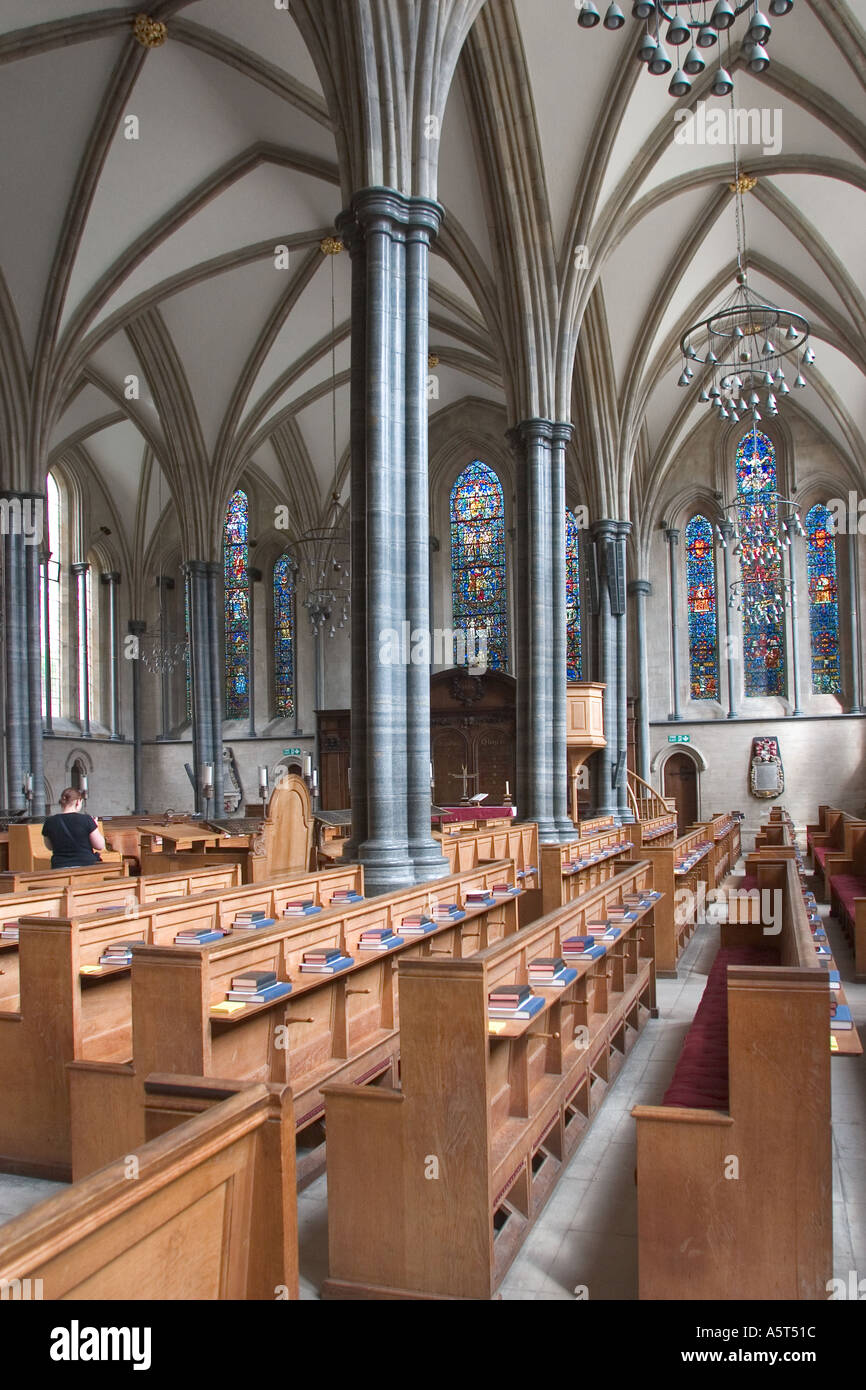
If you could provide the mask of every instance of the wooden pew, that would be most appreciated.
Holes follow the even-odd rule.
[[[79,886],[124,878],[128,876],[128,866],[118,858],[117,862],[65,869],[25,871],[12,870],[0,874],[0,895],[24,891],[38,892],[53,889],[58,886]]]
[[[634,848],[633,826],[607,829],[559,844],[541,846],[542,894],[542,912],[548,913],[613,876]]]
[[[297,1219],[290,1087],[256,1085],[228,1098],[142,1146],[134,1156],[138,1167],[131,1181],[130,1154],[0,1227],[0,1284],[17,1291],[26,1279],[48,1300],[267,1300],[298,1297]],[[164,1078],[151,1078],[148,1103],[155,1108],[170,1101]]]
[[[141,904],[132,912],[19,917],[19,1005],[0,1012],[0,1169],[65,1180],[72,1174],[72,1145],[66,1064],[77,1058],[119,1064],[130,1058],[132,1046],[130,966],[101,966],[99,960],[109,943],[142,939],[172,952],[175,935],[185,927],[196,925],[228,931],[237,911],[257,907],[280,919],[286,903],[300,894],[325,902],[338,887],[357,887],[363,880],[361,866],[352,866],[305,877],[294,876],[266,885],[236,887],[219,893]],[[113,1152],[101,1156],[106,1162],[115,1156]]]
[[[460,829],[446,830],[433,835],[440,842],[452,874],[502,859],[511,859],[515,862],[518,884],[526,891],[519,901],[519,914],[521,925],[535,919],[541,910],[541,877],[537,825],[532,822],[509,821],[493,825],[489,822],[472,831]]]
[[[127,1002],[126,1046],[105,1034],[99,1052],[76,1052],[68,1067],[72,1166],[76,1178],[96,1168],[122,1149],[142,1141],[144,1077],[154,1071],[255,1080],[292,1080],[300,1150],[298,1171],[304,1182],[323,1169],[321,1084],[336,1075],[358,1086],[395,1073],[400,1041],[395,956],[465,954],[517,930],[516,897],[509,896],[480,909],[467,908],[463,919],[383,953],[359,949],[361,931],[390,924],[396,932],[404,916],[436,901],[465,903],[466,893],[514,878],[513,864],[508,861],[435,882],[252,933],[238,933],[203,948],[171,945],[178,925],[153,927],[150,945],[132,948],[131,1002]],[[292,981],[292,994],[267,1004],[251,1004],[229,1017],[214,1008],[223,1003],[233,977],[250,969],[275,970],[279,979]],[[333,976],[302,973],[303,952],[319,947],[335,947],[354,959],[354,966]],[[228,922],[221,898],[218,911],[208,920]]]
[[[657,977],[676,978],[678,960],[696,927],[696,915],[678,895],[687,891],[691,895],[689,901],[697,906],[702,891],[715,886],[711,880],[711,842],[707,841],[705,829],[698,827],[679,837],[670,845],[652,845],[632,850],[632,858],[648,859],[652,865],[654,887],[664,895],[655,912],[655,964]],[[700,850],[704,846],[699,858],[686,869],[682,862]]]
[[[783,895],[782,931],[776,936],[765,934],[762,926],[722,925],[722,948],[769,948],[775,964],[727,967],[727,1064],[730,1101],[727,1110],[670,1104],[636,1107],[640,1298],[644,1299],[751,1300],[826,1299],[826,1282],[832,1273],[832,1195],[829,1050],[830,998],[827,973],[817,960],[803,903],[796,864],[788,858],[757,863],[758,888]]]
[[[711,886],[718,886],[733,868],[740,856],[740,822],[728,813],[717,813],[707,821],[697,823],[689,829],[694,830],[700,828],[705,831],[705,839],[711,842],[710,860]]]
[[[649,886],[652,868],[647,861],[632,865],[588,893],[466,959],[400,961],[401,1089],[368,1089],[330,1082],[324,1089],[326,1105],[330,1271],[323,1298],[491,1298],[655,1006],[651,908],[641,920],[626,927],[603,959],[577,963],[575,980],[561,989],[535,990],[546,998],[543,1010],[527,1023],[488,1021],[488,993],[497,984],[526,981],[530,961],[560,954],[561,943],[628,890]]]
[[[866,826],[865,822],[843,811],[830,807],[824,808],[826,829],[819,831],[814,829],[811,838],[811,849],[816,889],[817,895],[825,900],[829,898],[829,886],[825,869],[825,862],[828,855],[846,855],[846,827]]]
[[[117,911],[135,913],[142,904],[184,898],[196,893],[219,892],[239,883],[239,870],[233,866],[216,866],[208,869],[107,881],[78,887],[57,888],[52,891],[12,893],[0,897],[0,930],[16,925],[22,916],[74,916],[90,912],[105,912],[112,904]],[[19,994],[18,940],[0,940],[0,1009],[16,1008]]]
[[[859,981],[866,980],[866,823],[848,820],[842,823],[842,847],[840,852],[827,851],[824,862],[824,879],[832,913],[840,923],[854,955],[854,978]]]
[[[634,841],[636,849],[650,845],[658,845],[665,846],[673,843],[677,834],[677,820],[676,815],[669,812],[655,816],[646,817],[629,826],[628,830]]]

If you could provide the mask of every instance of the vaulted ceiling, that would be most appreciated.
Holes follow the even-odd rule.
[[[343,204],[336,137],[317,71],[291,14],[267,0],[161,0],[149,9],[168,24],[168,42],[148,52],[132,36],[133,6],[64,0],[4,0],[0,16],[3,217],[0,221],[0,417],[5,485],[34,485],[45,463],[73,450],[99,474],[130,553],[144,554],[169,494],[182,507],[187,554],[212,551],[228,495],[246,469],[289,504],[298,530],[312,524],[327,504],[333,481],[332,394],[336,382],[337,453],[344,495],[348,435],[349,263],[319,250]],[[431,417],[476,398],[499,404],[509,425],[531,414],[576,421],[572,487],[602,515],[633,515],[658,498],[693,431],[718,427],[676,382],[679,334],[734,288],[735,244],[731,147],[677,143],[674,114],[700,100],[727,107],[708,93],[709,73],[679,102],[633,56],[642,27],[636,20],[618,34],[578,29],[574,0],[487,0],[463,50],[439,139],[438,195],[447,217],[431,266],[430,348],[440,359]],[[735,72],[737,106],[774,110],[775,149],[745,146],[740,162],[759,182],[746,200],[749,276],[756,290],[807,314],[817,357],[810,388],[785,405],[831,444],[854,481],[862,478],[866,448],[866,243],[866,0],[798,0],[790,16],[775,21],[766,75]]]

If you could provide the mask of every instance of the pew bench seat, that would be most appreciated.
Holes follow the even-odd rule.
[[[670,1084],[662,1102],[666,1106],[677,1106],[686,1108],[727,1110],[729,1105],[729,1069],[727,991],[727,965],[773,965],[777,958],[773,951],[758,947],[724,948],[719,950],[709,974],[701,1000],[687,1035]]]

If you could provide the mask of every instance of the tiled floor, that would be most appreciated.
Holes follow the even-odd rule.
[[[681,959],[678,979],[658,981],[659,1019],[649,1021],[604,1102],[594,1124],[572,1160],[503,1283],[501,1293],[505,1300],[574,1299],[577,1288],[585,1288],[591,1300],[629,1300],[637,1297],[637,1262],[634,1122],[629,1114],[635,1103],[660,1104],[685,1035],[698,1004],[718,942],[717,927],[700,926]],[[834,1273],[847,1282],[851,1270],[866,1279],[866,1057],[833,1059]],[[299,1196],[299,1237],[302,1298],[315,1299],[327,1272],[327,1183],[323,1177]],[[0,1174],[0,1224],[57,1190],[59,1185]],[[850,984],[852,958],[836,922],[828,920],[830,939],[857,1025],[866,1039],[866,985]]]

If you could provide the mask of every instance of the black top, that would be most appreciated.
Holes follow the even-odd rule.
[[[52,815],[42,825],[42,833],[49,841],[53,850],[51,865],[52,869],[58,869],[89,865],[100,862],[100,856],[91,848],[89,835],[98,828],[96,820],[89,815],[77,811]]]

